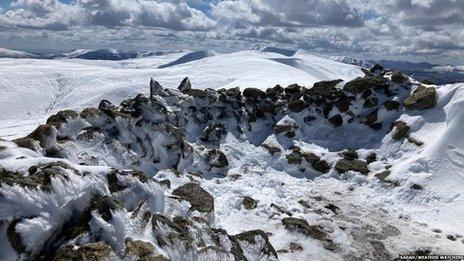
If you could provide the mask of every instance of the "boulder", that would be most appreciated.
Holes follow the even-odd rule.
[[[302,111],[307,107],[305,102],[303,100],[299,99],[295,99],[288,102],[288,107],[290,111],[295,112],[297,113]]]
[[[399,71],[394,71],[391,77],[391,82],[395,83],[396,84],[405,84],[403,83],[407,82],[408,78]]]
[[[244,208],[249,210],[254,209],[255,209],[257,205],[257,201],[252,198],[248,196],[245,196],[242,201]]]
[[[319,172],[323,173],[327,173],[330,169],[331,168],[330,164],[326,161],[322,159],[318,156],[311,152],[300,152],[300,153],[305,160],[309,163],[311,164],[312,168]]]
[[[150,100],[151,98],[152,100],[155,95],[163,97],[167,97],[168,95],[164,90],[162,86],[156,81],[152,78],[150,81]]]
[[[398,101],[391,100],[389,100],[384,103],[384,107],[388,110],[387,111],[397,110],[398,112],[400,104]]]
[[[393,130],[392,137],[394,140],[400,140],[409,136],[409,132],[410,128],[405,122],[401,121],[396,121],[394,124]]]
[[[369,173],[369,171],[368,167],[366,163],[360,160],[354,160],[340,159],[336,164],[335,169],[340,173],[344,173],[350,171],[360,172],[361,173],[365,175]]]
[[[353,160],[358,159],[358,155],[356,151],[357,150],[346,150],[340,153],[340,155],[344,158],[348,160]]]
[[[58,113],[51,116],[47,119],[46,124],[53,125],[54,127],[58,128],[64,123],[72,119],[78,118],[79,116],[80,115],[76,112],[72,110],[66,110],[62,111],[59,111]]]
[[[378,102],[378,98],[372,97],[367,99],[364,102],[363,107],[366,108],[371,108],[375,106],[377,106]]]
[[[261,146],[266,149],[267,149],[270,154],[273,155],[277,153],[281,152],[281,149],[276,146],[276,145],[269,143],[263,143]]]
[[[243,92],[243,97],[248,98],[253,100],[257,100],[261,99],[266,98],[266,93],[263,91],[259,89],[255,88],[245,88]]]
[[[291,230],[295,230],[304,235],[313,238],[317,240],[325,241],[328,240],[328,236],[326,232],[324,232],[320,226],[315,226],[309,225],[309,224],[306,220],[297,218],[289,217],[287,217],[282,219],[282,224],[284,225],[286,229]]]
[[[35,130],[30,134],[26,137],[32,139],[37,140],[42,148],[46,148],[52,146],[56,143],[57,132],[56,128],[52,125],[46,124],[42,124],[44,125],[41,125]]]
[[[334,100],[340,97],[342,93],[340,89],[336,88],[336,86],[340,83],[344,81],[340,79],[337,80],[316,82],[311,90],[311,92],[322,97],[330,100]]]
[[[385,73],[385,68],[382,66],[378,64],[375,64],[370,70],[369,72],[375,75],[380,75]]]
[[[191,182],[181,186],[175,189],[172,194],[181,198],[187,201],[191,204],[191,210],[194,211],[196,210],[200,212],[210,213],[214,212],[214,198],[206,191],[196,183]]]
[[[271,257],[278,258],[278,256],[274,248],[270,242],[268,236],[264,231],[260,230],[253,230],[251,231],[247,231],[233,236],[233,239],[237,241],[242,242],[244,241],[249,244],[254,245],[254,251],[258,250],[258,251],[264,255]],[[260,250],[255,248],[259,246]],[[264,258],[265,260],[270,259],[268,258]]]
[[[405,99],[404,104],[405,108],[411,110],[422,110],[434,107],[436,104],[437,100],[436,89],[433,87],[426,87],[422,85],[420,85],[413,93],[412,95]]]
[[[372,152],[368,154],[366,158],[366,163],[369,164],[373,162],[377,161],[377,157],[376,153]]]
[[[381,77],[365,77],[361,78],[359,77],[351,81],[347,82],[343,88],[344,91],[349,92],[355,94],[360,94],[369,89],[380,89],[385,88],[387,84],[387,80],[385,78]]]
[[[34,151],[39,151],[40,147],[40,143],[36,140],[31,138],[25,137],[23,138],[19,138],[12,141],[17,144],[19,148],[20,147],[27,148]]]
[[[113,260],[118,259],[116,255],[113,251],[110,245],[105,242],[95,242],[93,243],[88,243],[81,246],[67,245],[60,248],[55,254],[53,260],[56,261],[79,260],[95,260],[93,261]]]
[[[229,163],[226,156],[223,152],[218,149],[211,149],[213,150],[209,150],[207,154],[205,159],[208,165],[212,166],[210,167],[222,168],[226,167],[230,164]]]

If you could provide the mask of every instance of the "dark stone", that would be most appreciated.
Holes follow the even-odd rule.
[[[406,109],[413,110],[421,110],[430,108],[435,106],[437,101],[436,89],[433,87],[427,87],[420,85],[413,93],[412,95],[407,98],[404,102],[404,105]]]
[[[334,127],[338,127],[342,125],[343,123],[343,119],[341,115],[338,114],[334,116],[329,119],[329,121]]]
[[[334,100],[338,98],[339,98],[342,93],[341,90],[336,88],[336,86],[340,83],[344,81],[340,79],[337,80],[316,82],[311,90],[314,94],[320,95],[322,97],[330,100]]]
[[[40,147],[40,143],[37,141],[31,138],[25,137],[26,138],[21,138],[13,140],[13,142],[17,144],[20,147],[27,148],[34,151],[38,151],[38,150]]]
[[[320,226],[313,226],[309,225],[307,221],[303,219],[295,218],[292,217],[282,218],[282,223],[285,227],[286,229],[291,230],[295,230],[301,233],[306,236],[313,238],[317,240],[326,241],[328,240],[328,236],[326,232],[324,232]]]
[[[385,78],[381,77],[365,77],[363,78],[357,78],[353,80],[346,83],[343,89],[345,91],[356,94],[360,94],[369,89],[385,88],[387,81]]]
[[[66,123],[69,119],[78,118],[79,116],[80,115],[76,112],[71,110],[64,110],[66,111],[61,111],[56,114],[51,116],[47,119],[46,124],[52,125],[58,128],[64,123]]]
[[[370,73],[374,74],[379,75],[383,73],[385,69],[384,67],[378,64],[376,64],[370,69]]]
[[[313,153],[309,152],[299,152],[306,161],[311,164],[312,167],[317,171],[322,173],[326,173],[330,170],[331,166],[330,165],[327,161],[323,160],[318,156]]]
[[[354,171],[359,172],[365,175],[369,173],[368,165],[364,162],[359,160],[354,160],[340,159],[336,164],[335,169],[340,173],[344,173],[348,171]]]
[[[42,124],[44,125],[41,125],[35,130],[30,134],[26,137],[39,141],[41,147],[44,148],[48,147],[56,143],[56,139],[57,131],[55,127],[51,125],[47,124]]]
[[[281,150],[281,149],[271,144],[269,144],[265,143],[265,144],[260,145],[269,151],[268,152],[272,155],[273,155],[280,152]]]
[[[358,155],[356,151],[357,150],[346,150],[340,153],[341,156],[348,160],[353,160],[358,159]]]
[[[294,100],[293,100],[288,103],[288,108],[293,112],[299,112],[303,111],[306,107],[306,103],[302,100],[298,99]]]
[[[378,111],[377,109],[367,115],[364,122],[367,125],[371,125],[377,122],[377,117]]]
[[[257,100],[262,99],[266,97],[266,93],[259,89],[255,88],[245,88],[242,95],[247,98],[249,98],[253,100]]]
[[[344,97],[337,101],[335,106],[337,107],[340,112],[344,112],[344,113],[348,111],[351,105],[351,103],[352,99],[348,97]]]
[[[372,152],[368,154],[366,158],[366,163],[369,164],[373,162],[377,161],[377,157],[376,153]]]
[[[257,201],[252,198],[248,196],[245,196],[243,199],[243,204],[244,208],[249,210],[254,209],[255,209],[257,205]]]
[[[409,136],[409,132],[410,128],[405,122],[401,121],[396,121],[394,124],[394,131],[392,135],[392,138],[395,140],[400,140]]]
[[[91,261],[110,260],[117,257],[113,251],[110,245],[105,242],[97,242],[93,243],[88,243],[79,247],[76,247],[72,245],[67,245],[58,249],[53,259],[55,261],[80,260]]]
[[[337,214],[339,210],[339,207],[332,204],[329,204],[325,206],[325,208],[330,210],[334,213]]]
[[[15,219],[13,220],[12,220],[8,227],[6,232],[8,240],[10,241],[10,244],[14,250],[18,253],[25,253],[26,249],[24,245],[20,234],[16,232],[16,225],[22,220],[20,219]]]
[[[392,173],[388,170],[382,172],[381,173],[375,174],[375,177],[379,179],[380,180],[385,182],[387,177]]]
[[[206,160],[209,165],[213,167],[219,168],[223,168],[229,165],[229,163],[226,156],[223,152],[218,149],[213,149],[209,151],[206,156]]]
[[[288,86],[285,89],[285,93],[288,94],[295,94],[300,92],[301,91],[301,87],[297,84],[292,84]]]
[[[412,189],[419,190],[423,190],[423,187],[421,185],[417,184],[413,184],[411,187]]]
[[[392,74],[391,78],[391,82],[398,84],[402,84],[406,82],[408,79],[407,77],[403,75],[400,71],[396,71]]]
[[[388,112],[389,111],[396,110],[398,111],[400,104],[398,101],[391,100],[384,102],[384,105]]]
[[[287,162],[290,164],[294,164],[296,165],[301,164],[302,160],[302,157],[301,153],[296,152],[292,152],[292,153],[286,155]]]
[[[366,100],[365,101],[363,105],[364,108],[371,108],[375,106],[377,106],[378,102],[378,99],[374,97],[370,98]]]
[[[142,258],[148,256],[149,256],[155,253],[155,248],[151,243],[143,241],[137,240],[126,239],[125,242],[126,250],[125,248],[126,253],[128,253],[137,257]]]
[[[205,90],[197,89],[190,89],[184,92],[185,93],[190,96],[201,99],[206,97],[206,92]]]
[[[191,204],[191,210],[196,210],[200,212],[205,212],[210,213],[214,211],[214,198],[206,191],[197,184],[195,183],[188,183],[175,189],[171,194],[178,196],[183,199],[187,201]]]

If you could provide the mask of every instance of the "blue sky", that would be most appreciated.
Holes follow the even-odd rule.
[[[294,49],[303,48],[314,52],[335,55],[345,55],[369,59],[385,58],[455,64],[464,64],[464,1],[458,0],[323,0],[184,0],[59,0],[0,0],[0,35],[0,47],[42,52],[53,51],[57,52],[79,48],[106,48],[164,50],[169,49],[206,49],[226,52],[258,46],[275,46]]]

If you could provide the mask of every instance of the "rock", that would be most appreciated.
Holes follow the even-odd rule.
[[[381,173],[375,174],[375,177],[382,181],[386,182],[386,178],[390,175],[391,172],[388,170],[382,172]]]
[[[323,160],[318,156],[313,153],[309,152],[300,152],[300,153],[305,160],[309,163],[310,163],[313,168],[314,169],[319,172],[323,173],[327,173],[330,169],[331,167],[329,163],[327,161]]]
[[[384,73],[385,72],[385,68],[382,66],[378,64],[376,64],[370,69],[370,73],[377,75],[380,75]]]
[[[257,201],[252,198],[248,196],[245,196],[242,201],[243,203],[244,208],[249,210],[254,209],[255,209],[257,205]]]
[[[303,251],[303,246],[302,248],[301,244],[296,243],[292,242],[290,242],[289,247],[289,251],[292,252],[299,252]]]
[[[27,148],[34,151],[38,152],[40,149],[40,143],[32,138],[25,137],[23,138],[19,138],[12,141],[18,145],[18,147],[20,147]]]
[[[88,120],[89,119],[97,117],[101,115],[101,113],[99,109],[95,108],[85,108],[80,114],[81,117]]]
[[[266,149],[267,149],[270,154],[273,155],[277,153],[281,152],[281,149],[276,146],[276,145],[268,143],[263,143],[261,146]]]
[[[76,112],[72,110],[63,110],[65,111],[61,111],[56,114],[51,116],[47,119],[46,124],[52,125],[57,128],[58,128],[64,123],[65,123],[71,119],[74,119],[79,117],[79,114]]]
[[[289,103],[288,101],[288,107],[290,111],[295,112],[297,113],[302,111],[306,108],[306,104],[303,100],[297,99],[293,100],[292,99]]]
[[[143,241],[137,240],[127,239],[125,240],[126,252],[128,253],[139,258],[141,258],[152,255],[155,253],[155,248],[151,243]]]
[[[412,95],[405,99],[404,104],[405,108],[411,110],[422,110],[434,107],[436,104],[437,100],[436,89],[433,87],[426,87],[422,85],[420,85],[413,93]]]
[[[313,238],[317,240],[325,241],[329,239],[327,233],[322,230],[320,226],[315,226],[309,225],[307,221],[303,219],[295,218],[292,217],[282,218],[282,224],[284,225],[286,229],[291,230],[295,230],[301,233],[306,236]]]
[[[339,111],[344,113],[348,111],[349,111],[350,107],[352,104],[352,98],[347,97],[343,97],[338,100],[335,105],[338,109]]]
[[[365,175],[369,173],[368,165],[364,162],[359,160],[354,160],[340,159],[336,164],[335,169],[340,173],[344,173],[348,171],[354,171],[359,172]]]
[[[22,220],[20,219],[13,219],[8,226],[6,233],[7,237],[12,248],[18,253],[25,253],[26,249],[20,234],[16,231],[16,225]]]
[[[322,97],[330,100],[334,100],[340,97],[342,93],[340,89],[336,88],[336,86],[340,83],[344,81],[340,79],[336,80],[328,81],[323,81],[317,82],[314,84],[312,89],[310,89],[313,93]]]
[[[72,245],[68,245],[61,248],[55,253],[54,261],[78,260],[82,260],[86,261],[88,260],[97,261],[112,260],[117,259],[117,257],[110,246],[105,242],[96,242],[94,243],[88,243],[81,246],[77,248]]]
[[[407,139],[408,141],[416,145],[417,146],[422,146],[423,144],[423,142],[419,141],[416,139],[410,136],[408,136]]]
[[[338,127],[342,125],[343,123],[343,117],[340,115],[338,114],[334,116],[329,119],[329,121],[334,127]]]
[[[366,158],[366,163],[369,164],[373,162],[377,161],[377,157],[376,153],[372,152],[368,154]]]
[[[193,97],[201,99],[205,98],[207,94],[205,90],[197,89],[190,89],[186,91],[183,92],[192,97]]]
[[[339,210],[339,207],[332,204],[329,204],[324,207],[325,208],[330,210],[334,213],[337,214]]]
[[[30,134],[26,137],[39,141],[41,147],[44,148],[50,147],[56,143],[57,130],[56,129],[53,125],[46,124],[42,124],[44,125],[41,125],[35,130]]]
[[[391,82],[395,83],[396,84],[401,84],[405,83],[408,79],[407,77],[403,75],[400,71],[397,71],[393,72],[393,73],[391,77]]]
[[[182,92],[186,92],[190,90],[192,87],[190,81],[188,77],[184,78],[178,87],[178,90]]]
[[[373,111],[366,116],[364,123],[365,124],[369,126],[375,124],[377,121],[378,110],[377,109]]]
[[[245,88],[242,95],[245,97],[257,101],[255,100],[263,99],[266,97],[266,93],[263,91],[259,89],[255,88]]]
[[[421,185],[417,184],[413,184],[411,187],[412,189],[419,190],[423,190],[423,187]]]
[[[349,160],[353,160],[358,159],[358,155],[356,151],[357,150],[346,150],[340,153],[340,155],[346,159]]]
[[[229,163],[226,156],[223,152],[218,149],[211,149],[213,150],[209,150],[206,156],[206,161],[211,167],[222,168],[226,167],[230,164]]]
[[[247,231],[233,236],[234,239],[238,241],[245,241],[249,244],[254,245],[260,244],[261,248],[261,249],[258,250],[259,252],[265,254],[263,255],[271,256],[275,258],[279,258],[274,248],[270,242],[268,236],[264,231],[260,230],[253,230],[251,231]],[[253,250],[256,251],[257,249]]]
[[[167,97],[168,95],[164,90],[162,86],[156,81],[151,78],[150,83],[150,99],[153,99],[155,95],[163,97]]]
[[[409,132],[410,128],[405,122],[401,121],[396,121],[394,124],[392,138],[395,140],[400,140],[409,136]]]
[[[214,212],[214,198],[206,191],[197,184],[195,183],[188,183],[175,189],[172,193],[173,195],[178,196],[183,199],[187,201],[191,204],[191,209],[192,211],[196,210],[202,212],[210,213]]]
[[[387,83],[386,79],[382,77],[368,77],[360,78],[360,77],[348,82],[347,82],[343,88],[344,91],[356,94],[360,94],[369,89],[378,89],[385,88]]]
[[[384,105],[388,112],[389,111],[396,110],[398,111],[399,109],[400,103],[397,101],[391,100],[384,102]]]
[[[224,124],[220,122],[210,122],[205,128],[202,132],[200,139],[205,142],[218,142],[221,140],[222,136],[226,134],[226,128]]]
[[[300,153],[296,152],[289,153],[291,154],[286,155],[287,162],[290,164],[298,165],[302,163],[302,155]]]

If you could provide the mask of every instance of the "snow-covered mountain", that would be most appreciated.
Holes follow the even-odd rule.
[[[323,57],[342,63],[355,65],[360,67],[363,68],[369,69],[373,67],[375,63],[358,58],[347,56],[324,56],[323,54]]]
[[[37,55],[21,51],[19,51],[3,48],[0,47],[0,58],[36,58],[39,56]]]
[[[73,59],[40,60],[36,59],[4,59],[0,63],[0,123],[0,260],[30,259],[61,260],[93,258],[122,260],[394,260],[400,254],[461,254],[464,250],[463,237],[464,199],[462,194],[464,163],[464,84],[424,85],[404,74],[377,66],[369,72],[357,66],[341,63],[305,52],[284,53],[272,51],[252,50],[225,54],[192,53],[186,52],[117,61]]]

